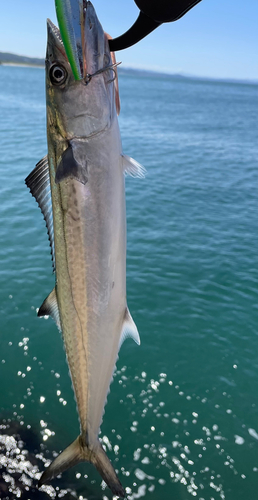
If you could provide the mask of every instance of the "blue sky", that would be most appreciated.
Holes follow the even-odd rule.
[[[118,53],[117,58],[126,66],[192,75],[223,78],[258,79],[258,0],[203,0],[181,19],[173,23],[164,24],[143,40],[133,47]],[[14,0],[10,1],[2,0],[1,5],[0,32],[0,51],[11,52],[27,56],[44,57],[46,42],[46,17],[56,22],[54,0]],[[138,10],[133,0],[92,0],[98,15],[105,30],[115,37],[127,30],[135,20],[138,14]]]

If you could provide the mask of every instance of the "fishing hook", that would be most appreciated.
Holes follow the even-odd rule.
[[[109,83],[113,82],[116,78],[116,67],[122,63],[120,62],[118,62],[105,67],[98,70],[95,73],[91,74],[87,73],[84,79],[85,85],[89,85],[87,84],[91,81],[92,77],[96,76],[106,71],[111,70],[114,72],[114,78],[108,81],[107,83]]]

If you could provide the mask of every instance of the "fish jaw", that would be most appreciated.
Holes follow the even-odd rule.
[[[84,77],[88,74],[94,74],[95,72],[112,63],[110,53],[108,40],[99,21],[94,8],[91,2],[87,2],[84,25],[82,30],[83,38],[83,51],[84,73]]]
[[[115,73],[111,70],[107,70],[84,80],[75,80],[61,37],[59,29],[48,19],[47,24],[48,33],[46,59],[46,94],[47,104],[48,126],[53,129],[59,140],[70,140],[74,138],[88,138],[109,128],[116,113],[115,102],[115,89],[113,79]],[[84,67],[88,74],[92,75],[98,71],[112,64],[112,60],[109,49],[108,39],[99,22],[92,4],[88,5],[85,17],[84,38]],[[58,82],[59,74],[61,76]]]

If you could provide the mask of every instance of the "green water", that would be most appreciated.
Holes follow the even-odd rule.
[[[128,239],[127,284],[129,308],[138,327],[142,342],[140,347],[129,340],[122,346],[101,429],[108,453],[131,500],[136,498],[186,500],[194,497],[199,500],[256,500],[258,484],[258,432],[257,235],[257,113],[258,89],[256,85],[141,76],[123,74],[120,78],[121,115],[120,122],[124,152],[141,162],[148,169],[145,180],[126,178]],[[46,153],[44,71],[40,69],[0,67],[0,135],[1,139],[0,230],[0,350],[0,418],[18,421],[21,428],[31,427],[38,438],[43,459],[52,459],[52,452],[62,450],[79,434],[79,424],[61,337],[52,319],[37,319],[36,310],[53,287],[54,279],[45,225],[40,211],[24,183],[24,179]],[[112,499],[111,493],[101,485],[101,479],[93,467],[83,464],[62,475],[58,488],[72,487],[82,499]],[[33,487],[26,497],[32,500],[41,499],[40,493]],[[45,491],[46,496],[53,498],[61,491],[53,488]],[[0,467],[4,460],[0,450]]]

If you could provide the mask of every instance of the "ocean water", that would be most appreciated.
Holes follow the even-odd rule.
[[[120,125],[124,152],[141,162],[147,169],[146,179],[126,178],[128,249],[127,272],[128,304],[141,336],[141,347],[128,340],[122,346],[101,429],[101,436],[130,500],[141,498],[148,500],[189,500],[193,497],[199,500],[256,500],[258,484],[258,417],[257,252],[258,244],[257,229],[258,85],[132,74],[123,72],[119,77],[121,104]],[[23,180],[46,153],[44,69],[0,66],[0,73],[0,325],[0,498],[42,499],[49,498],[111,499],[112,495],[93,467],[86,463],[72,469],[40,492],[35,486],[37,477],[54,454],[65,448],[79,433],[79,424],[61,337],[52,319],[38,319],[35,312],[54,285],[48,240],[44,220]]]

